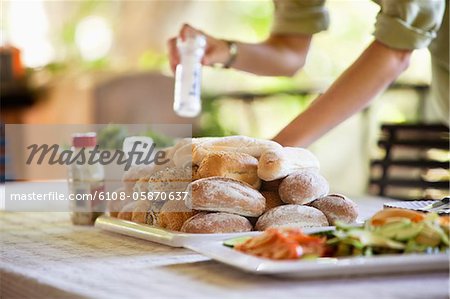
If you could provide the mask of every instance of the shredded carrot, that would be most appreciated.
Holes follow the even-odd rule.
[[[325,250],[325,238],[303,234],[300,229],[290,229],[292,228],[276,229],[272,228],[265,231],[262,235],[254,237],[241,244],[236,245],[235,249],[249,254],[271,259],[297,259],[305,254],[315,254],[321,257]]]

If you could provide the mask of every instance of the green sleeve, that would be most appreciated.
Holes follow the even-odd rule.
[[[275,7],[274,20],[272,28],[272,33],[279,34],[305,34],[310,35],[327,29],[329,24],[329,19],[328,12],[324,6],[325,0],[274,0]]]
[[[445,0],[375,0],[380,4],[381,9],[377,17],[374,36],[377,40],[386,45],[393,48],[410,50],[427,47],[435,37],[442,21],[445,5]]]

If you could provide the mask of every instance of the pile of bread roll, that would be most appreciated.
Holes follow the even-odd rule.
[[[163,165],[143,165],[133,167],[123,175],[123,187],[120,191],[129,194],[133,192],[163,191],[167,192],[188,191],[188,196],[183,200],[138,200],[112,201],[110,207],[110,215],[118,218],[157,226],[171,230],[189,233],[224,233],[245,232],[253,230],[264,230],[270,227],[316,227],[332,225],[337,221],[348,223],[355,222],[357,215],[357,208],[354,202],[342,195],[330,194],[328,182],[319,172],[319,163],[316,157],[306,149],[300,148],[283,147],[276,142],[242,136],[230,136],[221,138],[196,138],[182,139],[172,147],[165,150],[169,162]]]

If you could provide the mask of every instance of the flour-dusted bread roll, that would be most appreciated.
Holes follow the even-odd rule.
[[[257,170],[258,160],[252,156],[243,153],[233,152],[224,152],[221,151],[217,152],[211,152],[207,154],[200,164],[197,170],[196,177],[200,178],[204,178],[217,176],[229,178],[244,182],[250,185],[255,189],[259,188],[261,182],[257,174]]]
[[[258,175],[262,180],[271,181],[285,177],[296,171],[307,168],[311,168],[320,169],[320,164],[316,157],[309,151],[303,148],[286,147],[282,148],[279,148],[267,150],[262,153],[259,159],[258,170]]]
[[[261,185],[260,190],[263,191],[269,191],[278,192],[279,188],[280,183],[281,185],[282,179],[276,179],[278,180],[268,181],[261,180]]]
[[[184,167],[192,165],[192,153],[193,147],[192,143],[189,143],[180,148],[174,153],[173,157],[173,161],[176,167],[184,168]]]
[[[217,137],[204,137],[202,138],[184,138],[177,142],[170,152],[174,165],[181,168],[192,165],[192,158],[194,147],[206,142],[212,141],[218,139]]]
[[[263,214],[258,220],[256,224],[256,230],[262,231],[272,227],[278,228],[279,227],[292,227],[297,228],[316,227],[329,226],[326,216],[321,211],[315,208],[303,205],[282,205],[272,209]]]
[[[278,192],[270,191],[261,191],[261,193],[266,200],[265,212],[273,208],[284,204],[281,200],[280,196],[279,196]]]
[[[319,172],[315,169],[304,169],[293,173],[284,179],[280,185],[279,190],[280,197],[283,202],[293,204],[306,204],[318,198],[325,196],[329,191],[329,185],[325,178],[319,174]]]
[[[309,205],[316,208],[320,210],[324,213],[328,220],[331,225],[334,225],[337,221],[345,223],[354,223],[358,215],[358,211],[357,206],[353,201],[346,197],[342,195],[338,194],[331,194],[324,197],[317,199],[312,202],[307,205]]]
[[[257,158],[261,156],[262,152],[273,149],[281,148],[281,145],[273,141],[261,139],[254,138],[245,136],[229,136],[207,141],[198,144],[193,147],[192,162],[195,164],[200,164],[201,162],[209,152],[220,151],[245,153]]]
[[[218,177],[211,177],[197,180],[191,183],[187,190],[191,192],[191,196],[188,196],[185,201],[186,206],[190,209],[205,211],[214,211],[225,212],[244,216],[255,217],[259,216],[264,212],[265,206],[265,199],[262,194],[255,190],[249,185],[245,183],[228,178]]]
[[[183,200],[169,200],[165,202],[160,211],[157,218],[157,225],[163,228],[175,231],[180,231],[182,226],[186,220],[198,213],[197,211],[189,210],[185,205]]]
[[[248,219],[244,217],[238,215],[225,213],[207,213],[203,212],[198,214],[197,214],[185,221],[181,229],[182,232],[189,233],[229,233],[248,232],[252,230],[252,226]]]

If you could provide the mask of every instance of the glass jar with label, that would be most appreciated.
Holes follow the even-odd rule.
[[[91,154],[95,147],[97,142],[96,137],[96,133],[85,133],[83,134],[74,134],[72,140],[72,156],[78,158],[73,160],[69,167],[69,190],[71,209],[71,219],[73,224],[80,225],[93,225],[97,217],[101,215],[105,210],[105,202],[99,199],[100,193],[104,192],[104,168],[98,161],[98,153],[91,159]]]

